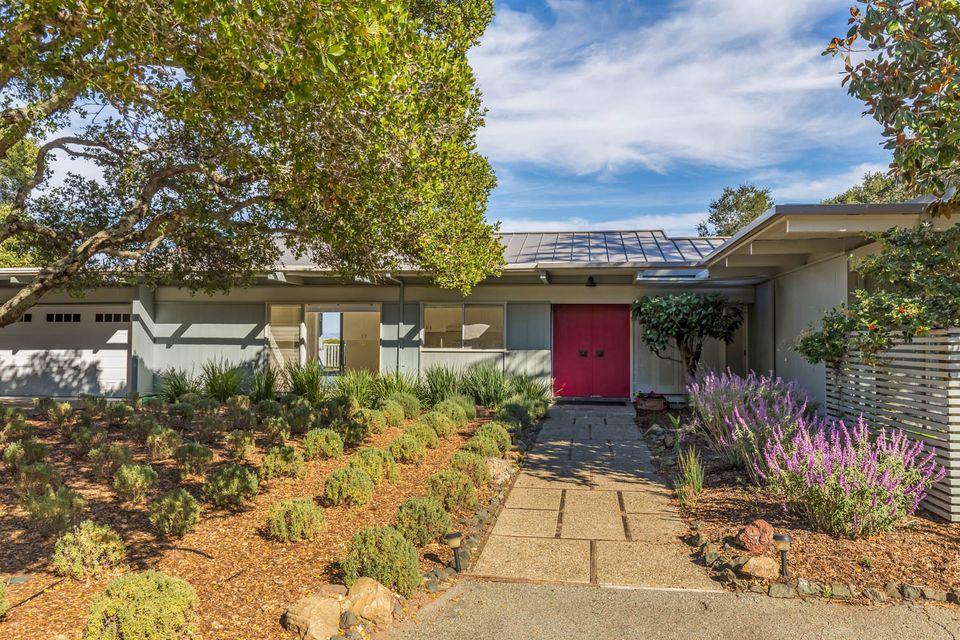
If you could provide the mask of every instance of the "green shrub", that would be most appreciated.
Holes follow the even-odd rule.
[[[405,433],[414,437],[421,441],[427,448],[437,448],[439,445],[439,438],[434,428],[425,422],[416,422],[407,426]]]
[[[71,441],[76,444],[81,455],[88,455],[92,450],[101,446],[106,442],[108,433],[102,428],[95,425],[81,426],[74,430],[71,436]]]
[[[399,394],[409,395],[418,398],[421,392],[421,384],[417,375],[408,373],[394,371],[378,375],[376,379],[376,390],[375,395],[381,402],[394,397]],[[419,409],[408,416],[409,417],[415,416]]]
[[[376,485],[385,479],[392,483],[399,479],[399,470],[395,460],[387,450],[368,447],[360,449],[350,458],[349,465],[366,471]]]
[[[422,462],[427,454],[423,442],[418,439],[414,436],[409,434],[403,434],[393,439],[389,444],[388,449],[393,458],[398,462],[406,464]]]
[[[221,404],[218,400],[207,397],[203,397],[191,403],[193,405],[196,416],[209,416],[219,412]]]
[[[290,436],[290,427],[286,419],[280,416],[272,416],[264,420],[263,425],[263,430],[269,441],[273,444],[283,445]]]
[[[452,434],[456,430],[456,426],[453,420],[446,414],[435,411],[425,413],[421,418],[420,422],[432,429],[438,438],[446,437]]]
[[[118,566],[125,561],[126,549],[119,535],[108,526],[98,524],[90,520],[85,520],[72,530],[58,539],[54,548],[52,563],[59,574],[79,580],[98,576]]]
[[[459,405],[463,410],[465,416],[468,421],[473,420],[477,417],[477,407],[473,398],[470,396],[462,394],[458,394],[447,398],[445,402],[449,402]]]
[[[474,507],[478,504],[475,487],[470,478],[462,472],[454,470],[448,470],[433,474],[427,478],[428,494],[442,505],[447,510],[452,512]]]
[[[165,494],[159,499],[150,504],[149,513],[150,521],[162,537],[179,538],[195,528],[199,522],[200,506],[196,499],[185,489],[179,488]]]
[[[168,415],[173,422],[181,427],[187,427],[195,416],[196,411],[194,405],[184,401],[180,401],[170,405],[168,408]]]
[[[332,423],[353,418],[358,411],[362,408],[355,398],[335,396],[326,400],[322,403],[321,420]]]
[[[10,410],[6,408],[0,410],[6,413],[3,417],[0,441],[9,443],[21,440],[33,440],[36,435],[36,430],[31,424],[27,423],[24,415],[20,410]]]
[[[161,426],[156,416],[152,414],[142,413],[130,417],[127,422],[127,428],[131,435],[136,439],[141,441],[145,441],[148,435],[153,431]]]
[[[159,415],[165,411],[168,403],[166,399],[160,396],[150,396],[143,399],[141,403],[142,408],[154,415]]]
[[[267,531],[270,538],[282,542],[287,542],[316,539],[325,526],[325,517],[323,508],[316,504],[313,498],[306,497],[283,500],[271,506],[267,516]]]
[[[453,454],[450,463],[451,468],[461,472],[468,476],[476,487],[484,486],[490,482],[490,474],[483,457],[479,454],[464,450]]]
[[[354,399],[362,407],[371,407],[377,390],[377,380],[373,373],[362,369],[352,369],[337,378],[336,387],[338,396]]]
[[[231,397],[241,394],[245,381],[245,375],[243,369],[229,363],[224,360],[209,361],[203,365],[201,378],[204,395],[215,400],[220,403],[224,403]]]
[[[9,468],[15,470],[27,465],[33,464],[44,461],[48,455],[48,451],[46,447],[40,443],[29,439],[12,442],[5,447],[3,453],[4,464]]]
[[[678,474],[674,480],[674,487],[676,496],[681,505],[685,507],[689,506],[696,502],[703,489],[704,477],[704,472],[699,453],[692,447],[679,453],[677,458],[678,468]]]
[[[494,442],[500,452],[504,452],[509,449],[512,443],[512,439],[507,426],[497,420],[480,425],[474,433],[474,437],[488,438]]]
[[[272,417],[276,417],[281,415],[284,406],[279,402],[273,399],[266,399],[259,402],[256,408],[257,414],[262,421]]]
[[[143,502],[146,498],[147,494],[157,483],[158,475],[149,465],[133,464],[125,464],[119,468],[114,475],[113,484],[114,489],[120,499],[129,502]]]
[[[213,414],[203,414],[195,423],[194,435],[196,439],[201,442],[216,442],[225,427],[224,421],[220,416]]]
[[[317,360],[308,360],[305,364],[293,363],[288,364],[286,371],[287,382],[291,392],[306,399],[313,405],[318,404],[327,394],[327,383],[322,364]]]
[[[55,488],[47,487],[46,491],[40,494],[28,497],[24,502],[24,506],[30,517],[37,521],[38,528],[47,531],[62,531],[67,529],[78,521],[85,508],[85,501],[76,493],[64,487]]]
[[[228,398],[224,404],[226,420],[235,428],[246,428],[249,423],[249,417],[251,414],[251,400],[249,396],[245,395],[235,395]]]
[[[107,406],[107,400],[105,397],[86,394],[81,394],[79,398],[84,411],[91,416],[96,416],[102,414],[105,410]]]
[[[460,427],[466,425],[468,421],[467,415],[465,410],[459,403],[449,400],[445,400],[434,406],[434,412],[442,414],[448,417],[453,423],[455,427]]]
[[[510,398],[497,413],[497,419],[505,423],[512,425],[521,430],[531,426],[533,422],[533,418],[523,398]]]
[[[302,454],[294,446],[284,445],[270,447],[263,460],[260,469],[263,480],[267,481],[280,477],[302,477],[305,473],[305,462]]]
[[[20,497],[24,499],[44,493],[48,487],[57,488],[62,485],[62,477],[59,471],[49,463],[43,462],[20,465],[16,472],[17,491]]]
[[[553,400],[553,379],[518,375],[513,375],[510,380],[510,387],[513,394],[524,399],[524,404],[530,411],[532,418],[538,419],[544,416]]]
[[[290,407],[285,411],[284,415],[288,424],[289,424],[291,433],[298,435],[304,434],[313,425],[317,418],[317,415],[312,406],[300,404]]]
[[[126,424],[128,420],[135,412],[132,406],[125,402],[114,402],[107,405],[104,415],[110,426],[118,427]]]
[[[384,403],[389,402],[394,402],[398,404],[402,407],[405,419],[411,419],[419,415],[421,406],[418,397],[412,393],[400,392],[395,392],[384,397]]]
[[[131,450],[127,446],[117,443],[108,443],[100,446],[90,451],[89,458],[93,467],[98,475],[104,478],[110,477],[122,466],[131,462],[133,458]]]
[[[173,458],[176,465],[181,474],[185,476],[194,475],[199,476],[203,474],[213,459],[213,453],[210,448],[198,442],[193,442],[181,445],[174,451]]]
[[[465,374],[462,387],[463,392],[473,397],[476,403],[484,407],[495,409],[499,408],[510,393],[508,381],[502,370],[493,364],[483,363],[471,367]]]
[[[68,402],[52,402],[46,413],[49,422],[61,432],[65,433],[72,422],[74,415],[74,407]]]
[[[433,498],[423,497],[408,500],[399,506],[396,517],[396,529],[408,540],[418,547],[423,546],[445,534],[450,530],[451,519],[440,503]]]
[[[206,500],[216,507],[237,510],[242,508],[257,495],[259,488],[259,478],[255,471],[236,464],[230,464],[213,473],[208,477],[204,492]]]
[[[463,450],[480,456],[485,458],[490,457],[499,457],[501,453],[500,449],[496,442],[488,436],[473,435],[463,446]]]
[[[414,545],[393,527],[371,527],[355,533],[348,546],[348,552],[341,564],[347,586],[351,586],[359,577],[369,577],[407,597],[411,596],[422,580],[419,570],[419,557]]]
[[[326,480],[324,492],[328,503],[334,506],[340,505],[359,506],[368,503],[373,496],[375,487],[374,482],[368,474],[361,468],[353,466],[348,466],[331,473]]]
[[[340,419],[333,423],[332,427],[341,437],[345,445],[350,447],[357,446],[363,442],[369,434],[369,425],[349,417]]]
[[[103,593],[93,600],[82,640],[181,640],[196,635],[199,603],[196,593],[189,583],[157,571],[150,570],[145,572],[127,574],[110,582]]]
[[[250,398],[252,402],[258,404],[267,400],[272,401],[276,398],[280,385],[280,377],[278,373],[268,365],[254,372],[250,382]]]
[[[226,451],[228,458],[235,462],[242,462],[246,461],[255,449],[255,440],[252,432],[241,429],[237,429],[232,431],[227,435],[225,443]]]
[[[163,460],[171,457],[176,449],[182,445],[182,439],[178,432],[172,429],[160,427],[152,431],[147,437],[146,444],[150,457],[155,460]]]
[[[355,420],[364,425],[367,433],[375,434],[379,434],[385,431],[387,424],[387,420],[383,412],[373,409],[360,409],[355,416]]]
[[[183,370],[170,369],[162,373],[160,377],[159,394],[168,404],[180,401],[184,396],[195,395],[201,390],[201,381],[194,377],[190,374]]]
[[[389,400],[382,404],[381,409],[386,422],[386,425],[390,427],[398,427],[402,425],[405,419],[405,415],[403,407],[399,403]]]
[[[326,458],[338,458],[343,455],[344,445],[342,438],[336,431],[326,428],[320,429],[312,429],[306,433],[303,443],[305,456],[307,459]]]
[[[425,370],[423,380],[424,388],[423,393],[428,405],[431,406],[460,393],[463,380],[463,375],[460,370],[440,365],[433,365]]]

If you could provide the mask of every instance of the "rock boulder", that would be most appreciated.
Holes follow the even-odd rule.
[[[366,577],[361,577],[350,587],[347,598],[348,602],[348,609],[356,615],[380,626],[388,625],[392,620],[396,597],[391,590],[373,579]]]
[[[323,595],[316,595],[302,598],[288,608],[281,618],[281,623],[284,629],[296,633],[303,640],[326,640],[330,637],[339,633],[339,622],[341,613],[339,600]]]
[[[773,540],[774,530],[770,524],[761,519],[757,519],[748,525],[740,529],[735,538],[737,544],[744,549],[753,553],[761,553],[767,550],[770,546]]]
[[[751,557],[740,569],[740,573],[747,576],[755,578],[772,580],[778,578],[780,573],[780,566],[778,561],[774,558],[763,556]]]

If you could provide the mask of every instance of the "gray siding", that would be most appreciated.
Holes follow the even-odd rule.
[[[397,370],[397,350],[399,345],[400,355],[400,372],[416,374],[419,370],[420,358],[420,303],[404,303],[403,323],[400,326],[400,336],[399,343],[397,338],[398,328],[398,312],[400,305],[396,303],[384,303],[381,308],[381,372],[391,372]]]
[[[153,289],[145,286],[139,286],[131,306],[131,336],[130,340],[132,361],[130,386],[133,391],[144,392],[152,390],[154,373],[156,369],[155,358],[155,329],[154,320],[156,312]]]
[[[482,363],[490,363],[502,369],[504,365],[504,354],[500,352],[443,351],[422,351],[421,356],[421,371],[425,371],[432,366],[439,365],[465,370],[471,366]]]
[[[265,306],[261,304],[235,304],[219,302],[208,303],[198,302],[160,302],[155,305],[154,327],[155,337],[153,360],[153,369],[155,373],[171,368],[177,368],[198,373],[203,363],[219,359],[236,364],[253,364],[262,360],[265,332]]]
[[[506,314],[506,343],[507,351],[504,357],[504,368],[507,373],[523,375],[544,379],[552,377],[552,318],[551,305],[547,303],[508,303]]]
[[[749,342],[748,353],[749,357],[748,368],[761,373],[773,372],[775,366],[774,357],[775,338],[774,333],[774,309],[773,298],[774,292],[773,283],[769,281],[756,286],[755,302],[748,310],[748,338]]]

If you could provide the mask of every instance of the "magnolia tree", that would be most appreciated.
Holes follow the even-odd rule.
[[[743,309],[741,305],[717,294],[703,295],[685,293],[659,296],[648,296],[640,298],[633,303],[632,312],[640,328],[639,338],[657,357],[681,363],[691,379],[696,375],[705,341],[710,338],[721,340],[729,344],[743,321]]]
[[[503,252],[483,213],[494,179],[489,163],[476,151],[474,137],[484,114],[467,54],[492,17],[492,0],[212,0],[204,2],[168,2],[161,0],[14,0],[0,4],[0,161],[27,156],[30,168],[4,183],[0,231],[2,247],[26,247],[40,274],[0,306],[0,326],[10,323],[49,292],[137,280],[151,284],[171,282],[199,290],[219,291],[250,282],[256,274],[273,269],[285,249],[343,276],[373,276],[410,263],[432,272],[440,285],[465,291],[500,268]],[[83,170],[71,174],[64,167],[78,160]]]

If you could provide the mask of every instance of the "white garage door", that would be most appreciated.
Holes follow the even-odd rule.
[[[129,352],[130,305],[38,305],[29,310],[20,321],[0,329],[0,396],[75,396],[82,393],[106,395],[124,395],[127,391]]]

